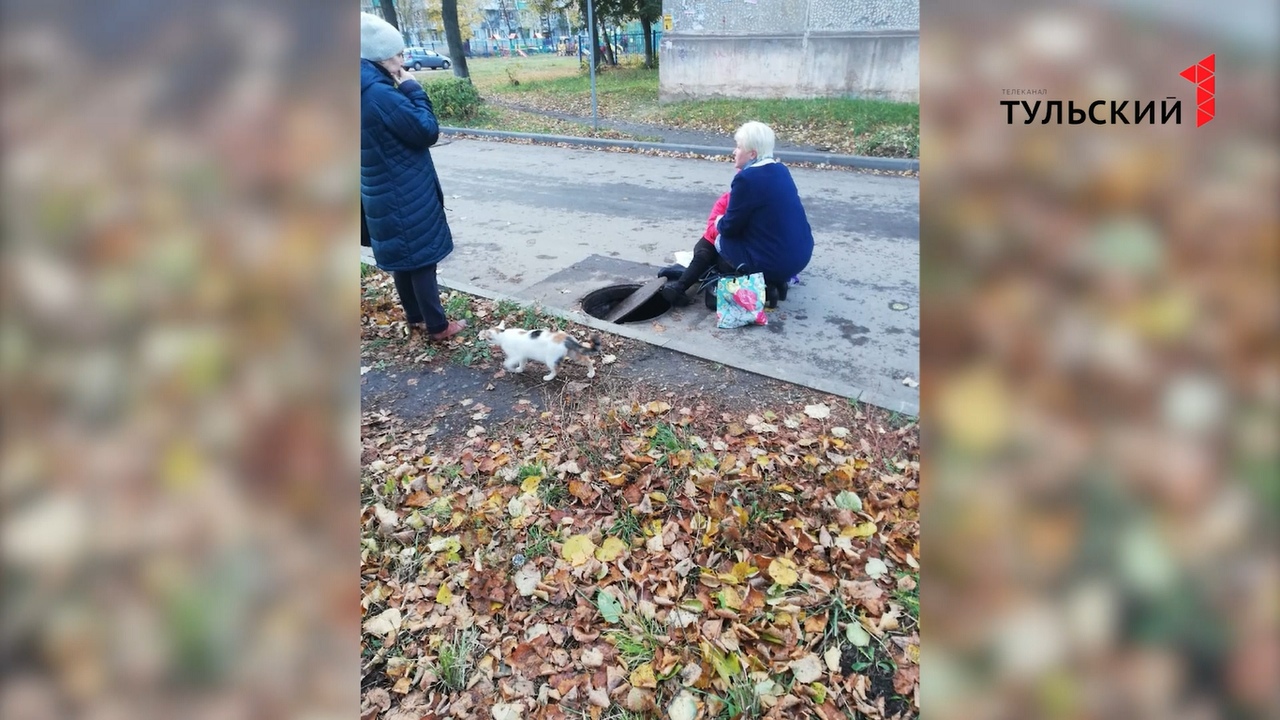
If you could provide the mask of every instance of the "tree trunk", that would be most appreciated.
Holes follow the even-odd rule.
[[[601,15],[597,15],[596,18],[602,40],[599,44],[604,46],[600,48],[601,59],[607,61],[612,65],[616,65],[616,59],[613,54],[612,50],[612,46],[609,41],[607,29],[605,25],[605,20]]]
[[[656,66],[654,55],[653,41],[652,22],[645,18],[641,18],[641,22],[644,39],[645,67],[651,69]]]
[[[467,65],[467,60],[460,31],[457,10],[457,0],[442,0],[442,21],[445,27],[446,40],[449,52],[449,57],[455,77],[469,79],[469,71]]]
[[[390,0],[383,0],[379,5],[383,16],[386,21],[398,30],[400,30],[400,25],[395,3]]]

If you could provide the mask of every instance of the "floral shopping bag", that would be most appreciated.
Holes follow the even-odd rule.
[[[729,277],[721,277],[716,283],[716,310],[719,328],[728,329],[754,324],[759,325],[767,325],[767,318],[765,312],[765,282],[761,272],[749,275]]]

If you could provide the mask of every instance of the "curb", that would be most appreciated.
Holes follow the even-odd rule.
[[[527,299],[478,287],[467,283],[453,281],[439,276],[438,285],[443,288],[460,292],[497,302],[505,300],[527,307],[536,306],[540,312],[588,327],[595,330],[659,347],[707,362],[715,361],[669,346],[669,341],[654,338],[650,334],[619,324],[605,322],[578,310],[568,310],[533,302]],[[773,378],[815,391],[844,398],[915,417],[920,415],[919,403],[892,400],[877,393],[855,388],[858,392],[852,396],[821,381],[808,385],[781,378]],[[764,377],[768,377],[751,370],[736,368],[741,371]],[[370,261],[362,256],[362,263],[372,265]]]
[[[468,135],[498,138],[521,139],[550,144],[572,144],[585,146],[689,153],[707,155],[725,155],[733,150],[733,146],[709,146],[602,139],[441,126],[441,132],[453,135]],[[801,151],[775,150],[775,155],[779,160],[832,165],[862,169],[893,171],[919,171],[919,159],[886,158]]]

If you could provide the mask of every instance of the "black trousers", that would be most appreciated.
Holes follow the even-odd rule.
[[[682,290],[686,291],[700,280],[707,271],[713,268],[718,272],[724,274],[733,274],[738,272],[738,268],[736,268],[723,258],[712,244],[701,238],[695,245],[693,257],[689,265],[679,279],[675,281]]]
[[[425,323],[428,333],[439,333],[447,329],[449,324],[440,298],[435,264],[413,271],[394,271],[392,275],[405,312],[407,321],[411,324]]]

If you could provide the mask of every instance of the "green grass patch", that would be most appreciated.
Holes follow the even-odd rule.
[[[642,141],[660,141],[662,137],[654,135],[631,134],[602,128],[595,131],[590,125],[545,116],[530,112],[495,106],[484,106],[474,117],[451,124],[457,127],[567,136]]]
[[[624,627],[608,631],[605,635],[607,641],[612,643],[630,670],[653,659],[656,650],[666,640],[661,626],[657,621],[632,613],[625,613],[621,619]]]
[[[559,508],[563,506],[570,497],[567,486],[564,482],[556,478],[544,478],[538,488],[538,494],[544,505],[553,508]]]
[[[549,554],[552,542],[560,541],[559,533],[554,530],[549,531],[538,525],[533,525],[528,528],[524,554],[529,559],[545,556]]]
[[[641,534],[641,524],[640,517],[629,509],[620,513],[619,517],[611,524],[607,531],[608,535],[619,538],[630,545],[635,538]]]
[[[886,157],[919,157],[919,104],[852,98],[816,98],[812,99],[718,99],[679,102],[664,106],[653,116],[652,121],[676,127],[685,127],[730,135],[746,121],[756,120],[769,124],[782,141],[829,149],[837,152]]]
[[[714,696],[722,707],[716,717],[721,718],[736,719],[761,718],[764,708],[756,691],[755,684],[747,673],[743,672],[733,676],[724,693]]]
[[[523,464],[517,471],[516,483],[519,483],[530,477],[538,477],[543,478],[547,477],[547,470],[544,464],[540,463]]]
[[[915,583],[911,590],[896,588],[891,595],[902,606],[909,617],[918,627],[920,615],[919,585],[920,579],[920,574],[900,573],[899,578],[910,576]]]
[[[437,660],[430,666],[436,676],[438,685],[447,692],[455,692],[465,689],[473,664],[475,652],[478,648],[478,633],[474,630],[463,630],[459,629],[454,632],[453,639],[442,643],[437,654]]]
[[[660,449],[668,453],[678,452],[686,447],[673,426],[664,422],[660,422],[655,425],[656,430],[651,440],[650,444],[652,448]]]

